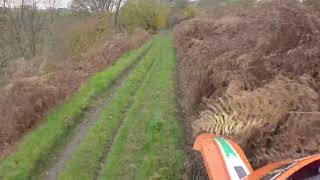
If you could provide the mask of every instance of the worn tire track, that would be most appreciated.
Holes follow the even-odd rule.
[[[65,146],[56,156],[54,161],[50,167],[46,170],[44,176],[43,174],[43,179],[48,180],[56,180],[62,171],[74,152],[79,146],[86,136],[91,126],[94,125],[97,120],[103,111],[108,105],[117,91],[121,84],[127,80],[132,71],[137,65],[145,56],[152,46],[152,43],[145,51],[141,53],[141,55],[137,57],[134,63],[130,66],[123,72],[121,74],[113,83],[108,89],[106,95],[100,100],[99,100],[97,104],[87,110],[87,115],[83,117],[82,123],[76,128],[73,131],[69,141]]]
[[[101,174],[101,170],[103,166],[107,161],[108,158],[107,158],[117,136],[119,131],[122,127],[124,123],[124,121],[127,115],[127,112],[125,112],[122,117],[121,117],[119,126],[116,128],[113,134],[114,134],[110,143],[108,143],[104,153],[103,152],[103,156],[101,157],[99,166],[100,166],[97,172],[96,173],[96,177],[93,179],[99,179],[99,178]],[[155,61],[155,59],[153,59],[151,64],[147,72],[145,78],[139,83],[143,85],[149,75],[151,71]],[[134,99],[132,99],[129,106],[128,105],[127,110],[131,107],[134,102]],[[136,90],[134,95],[132,96],[136,96],[136,95],[140,88]]]

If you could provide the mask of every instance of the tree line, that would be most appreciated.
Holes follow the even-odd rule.
[[[60,19],[67,15],[70,16],[88,16],[99,13],[110,13],[110,15],[114,16],[113,20],[114,28],[117,29],[135,28],[140,27],[147,30],[156,30],[165,26],[166,26],[169,13],[170,4],[173,1],[167,0],[73,0],[68,9],[59,9],[57,6],[57,0],[0,0],[0,70],[4,67],[10,59],[19,58],[17,57],[31,58],[38,55],[43,47],[43,43],[47,37],[44,37],[50,35],[49,27],[60,15]],[[63,14],[65,11],[68,13]],[[119,12],[121,8],[121,13]]]
[[[71,16],[80,18],[103,13],[112,16],[113,31],[133,31],[138,28],[154,32],[160,29],[169,27],[181,21],[195,16],[199,12],[198,5],[229,3],[237,0],[200,0],[196,1],[182,0],[72,0],[68,8],[58,8],[58,0],[0,0],[0,71],[6,66],[11,59],[15,59],[21,57],[28,59],[32,58],[42,53],[43,49],[55,38],[57,32],[50,31],[50,27],[57,21],[67,18]],[[110,18],[106,18],[106,20],[110,21]]]
[[[0,11],[0,60],[0,67],[4,66],[7,61],[12,58],[21,57],[33,57],[37,55],[37,49],[38,35],[43,26],[43,22],[42,19],[44,12],[38,10],[38,2],[35,0],[33,0],[27,3],[25,0],[21,0],[20,6],[16,6],[11,2],[7,0],[2,0],[2,5]]]

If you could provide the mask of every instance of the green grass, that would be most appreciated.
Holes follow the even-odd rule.
[[[152,41],[154,45],[151,49],[130,74],[128,78],[119,88],[97,121],[90,129],[86,137],[74,153],[59,178],[63,180],[91,180],[97,177],[101,179],[182,179],[182,170],[184,159],[184,154],[181,143],[182,133],[177,111],[173,76],[176,64],[172,37],[167,34],[161,34]],[[49,114],[46,122],[29,134],[19,146],[16,152],[11,155],[0,164],[0,179],[10,179],[19,180],[39,178],[41,166],[46,167],[50,162],[53,152],[66,141],[69,134],[80,122],[82,114],[94,101],[98,95],[103,93],[122,72],[135,62],[136,57],[149,46],[151,41],[140,49],[132,52],[123,57],[113,66],[95,75],[68,101]],[[105,165],[100,163],[105,157]]]
[[[25,137],[22,143],[18,145],[16,152],[15,152],[0,163],[0,179],[17,180],[34,179],[34,172],[38,171],[39,168],[47,165],[53,152],[76,125],[78,125],[81,114],[90,105],[91,99],[107,90],[108,88],[121,73],[131,65],[132,65],[140,54],[147,49],[151,42],[149,42],[141,48],[128,53],[119,59],[116,64],[92,77],[65,103],[55,109],[55,110],[48,114],[47,118],[43,124]]]
[[[92,180],[90,179],[95,179],[96,174],[100,167],[100,161],[108,144],[112,141],[113,136],[120,124],[121,120],[125,115],[126,111],[131,104],[135,94],[137,90],[140,86],[154,61],[155,56],[160,55],[155,52],[160,47],[155,38],[153,47],[145,57],[138,65],[130,75],[128,79],[124,82],[111,100],[107,107],[104,111],[101,116],[93,127],[89,131],[87,136],[73,155],[71,159],[62,173],[59,177],[59,179],[67,180],[74,179],[80,180],[85,179]]]
[[[137,179],[141,180],[148,179],[182,179],[182,169],[184,158],[184,154],[180,143],[182,131],[179,122],[175,98],[173,75],[175,68],[175,56],[172,38],[162,34],[161,39],[161,47],[158,51],[158,55],[149,75],[141,88],[138,92],[133,105],[130,109],[118,134],[111,149],[110,153],[107,158],[105,166],[102,168],[101,179],[115,180],[120,179]]]

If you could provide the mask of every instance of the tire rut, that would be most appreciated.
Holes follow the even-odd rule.
[[[123,114],[123,115],[120,120],[120,124],[119,125],[113,134],[112,141],[109,143],[108,144],[103,155],[100,160],[100,167],[98,170],[94,179],[96,180],[100,179],[100,178],[102,171],[103,166],[107,163],[108,157],[109,154],[117,136],[124,123],[124,121],[127,115],[127,111]],[[154,58],[153,61],[150,66],[147,72],[145,78],[138,84],[142,85],[146,80],[146,78],[150,72],[154,64],[155,60]],[[128,106],[127,110],[130,108],[134,102],[134,99],[132,99],[132,100]],[[132,96],[136,96],[136,95],[140,88],[136,90],[134,95]]]
[[[94,106],[89,108],[85,113],[86,114],[83,121],[73,131],[70,139],[62,150],[58,152],[51,166],[46,170],[44,175],[43,175],[42,179],[47,180],[56,180],[62,171],[74,152],[81,143],[85,138],[91,126],[94,125],[103,111],[108,105],[111,100],[123,82],[126,81],[133,70],[137,65],[144,57],[151,48],[152,43],[148,48],[137,57],[134,63],[121,73],[121,74],[112,84],[108,89],[106,95],[100,100]]]

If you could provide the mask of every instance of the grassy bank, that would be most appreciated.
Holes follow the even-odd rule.
[[[181,170],[183,165],[184,155],[180,144],[181,136],[181,128],[178,120],[174,87],[173,75],[175,68],[175,56],[172,39],[166,35],[162,35],[160,40],[161,42],[161,48],[158,49],[156,61],[142,87],[138,92],[133,104],[124,120],[124,123],[118,133],[108,156],[107,155],[106,163],[102,170],[100,179],[151,179],[155,178],[160,179],[181,179],[182,174]]]
[[[100,161],[103,156],[108,144],[110,144],[118,127],[119,127],[121,123],[121,119],[125,116],[127,108],[132,104],[132,101],[137,90],[140,86],[145,77],[153,63],[156,56],[159,55],[155,52],[161,45],[157,43],[158,39],[157,37],[152,48],[134,70],[129,77],[119,89],[116,93],[107,107],[102,114],[102,115],[96,123],[90,130],[85,140],[81,144],[60,176],[59,179],[69,180],[71,179],[75,179],[79,180],[84,179],[95,179],[96,174],[100,167]]]
[[[52,153],[75,126],[79,124],[79,118],[84,110],[90,105],[92,98],[106,91],[108,88],[120,74],[133,64],[141,54],[141,53],[147,49],[151,42],[149,42],[139,49],[128,53],[119,59],[116,64],[92,77],[66,102],[47,115],[47,118],[41,126],[25,137],[21,144],[18,145],[17,150],[3,161],[0,163],[0,179],[11,179],[16,180],[29,179],[33,179],[33,173],[37,171],[39,167],[46,166],[49,161]]]

